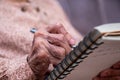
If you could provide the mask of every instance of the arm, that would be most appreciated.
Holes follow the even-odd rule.
[[[3,80],[36,80],[44,80],[45,77],[54,67],[55,66],[68,54],[71,49],[71,47],[70,46],[74,44],[74,40],[72,38],[64,28],[62,25],[55,25],[48,28],[44,30],[38,30],[35,34],[32,47],[31,54],[22,56],[23,57],[17,57],[10,59],[12,58],[1,58],[1,68],[0,67],[1,72],[0,79]],[[5,68],[6,69],[1,69],[3,68]]]

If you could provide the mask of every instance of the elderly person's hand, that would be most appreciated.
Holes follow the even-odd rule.
[[[111,67],[99,73],[93,80],[120,80],[120,60],[119,62],[115,64]]]
[[[75,43],[74,40],[68,32],[64,29],[63,25],[59,25],[61,24],[57,25],[49,26],[45,29],[43,29],[39,30],[35,33],[32,47],[32,52],[28,57],[28,63],[32,70],[38,80],[44,80],[45,77],[54,67],[55,66],[70,52],[71,48],[71,46]]]

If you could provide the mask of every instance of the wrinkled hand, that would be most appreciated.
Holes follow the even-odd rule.
[[[94,80],[120,80],[120,60],[119,62],[115,64],[111,67],[105,70],[100,73],[98,73],[100,74],[93,79]]]
[[[54,67],[55,66],[69,53],[71,49],[71,45],[73,45],[75,43],[74,40],[68,32],[64,29],[63,25],[62,25],[58,24],[60,25],[55,25],[48,27],[45,29],[38,30],[35,34],[34,37],[32,48],[32,52],[28,57],[28,63],[38,80],[44,80],[45,77]]]

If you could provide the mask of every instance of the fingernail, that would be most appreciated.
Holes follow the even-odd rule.
[[[74,45],[75,44],[75,40],[73,39],[71,39],[70,42],[71,45]]]

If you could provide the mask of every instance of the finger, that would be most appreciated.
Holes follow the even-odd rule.
[[[69,43],[70,45],[74,45],[75,43],[75,41],[69,33],[67,32],[62,24],[59,24],[55,25],[48,27],[48,32],[52,33],[63,34]]]
[[[120,76],[120,70],[112,69],[108,69],[100,73],[100,77],[109,77],[116,76]]]
[[[46,48],[45,47],[45,46],[47,42],[45,39],[39,37],[35,37],[33,43],[32,48],[32,52],[29,56],[28,58],[28,62],[32,70],[37,77],[42,77],[40,79],[45,76],[46,71],[47,72],[50,62],[48,52]]]
[[[111,67],[114,69],[120,69],[120,61],[118,62]]]
[[[64,35],[65,35],[65,36],[68,41],[70,45],[74,45],[75,43],[75,41],[71,35],[67,32],[62,24],[58,24],[59,28],[58,26],[58,32]]]
[[[37,55],[35,55],[30,58],[29,58],[28,62],[30,66],[36,77],[42,79],[40,78],[44,78],[45,75],[48,70],[48,69],[50,62],[48,54],[43,50],[39,51],[39,54]]]
[[[35,41],[34,41],[34,46],[33,46],[33,49],[35,54],[35,53],[36,50],[36,53],[39,52],[37,50],[34,49],[42,49],[42,50],[45,50],[48,51],[48,54],[49,54],[49,52],[55,52],[55,53],[58,53],[58,55],[57,54],[53,55],[54,57],[58,58],[58,57],[61,57],[61,55],[63,55],[64,54],[65,55],[65,50],[64,47],[62,46],[62,44],[67,45],[67,43],[63,43],[63,40],[61,38],[63,38],[63,37],[60,37],[61,35],[49,35],[49,36],[47,35],[47,39],[44,39],[44,38],[38,37],[37,39],[35,39]],[[58,45],[60,45],[58,46]],[[59,37],[58,37],[59,36]],[[68,46],[69,46],[69,45]],[[48,50],[49,50],[49,51]]]
[[[61,47],[57,46],[56,46],[49,44],[49,48],[48,49],[50,56],[51,63],[55,65],[59,63],[65,56],[65,49]]]
[[[41,38],[41,37],[34,37],[34,39],[33,39],[33,43],[32,43],[32,51],[33,52],[32,55],[37,54],[38,53],[38,51],[40,49],[42,50],[42,49],[44,50],[45,49],[45,50],[48,51],[45,49],[45,45],[47,44],[47,40],[45,40],[44,38]],[[37,51],[35,52],[35,51]],[[33,51],[34,51],[34,52]]]
[[[64,39],[64,35],[60,34],[48,34],[47,39],[51,44],[54,44],[60,46],[59,43],[60,42],[62,42],[63,44],[63,42],[68,44],[66,40]]]
[[[53,64],[50,64],[48,70],[50,73],[54,68]]]
[[[65,55],[65,49],[57,46],[51,45],[49,45],[49,49],[48,50],[49,52],[52,56],[53,57],[59,60],[63,58]]]
[[[44,75],[48,76],[53,69],[54,69],[53,64],[50,64],[48,70],[48,72]]]
[[[41,30],[37,30],[34,34],[34,38],[40,37],[44,37],[43,38],[47,36],[48,32],[43,29],[39,29]]]
[[[118,77],[103,77],[105,78],[97,77],[93,78],[92,80],[120,80],[120,76],[116,76]]]
[[[70,52],[71,48],[67,41],[65,40],[64,35],[58,34],[50,34],[47,39],[50,43],[53,43],[53,45],[59,46],[64,48],[65,49],[65,53],[68,54]]]

